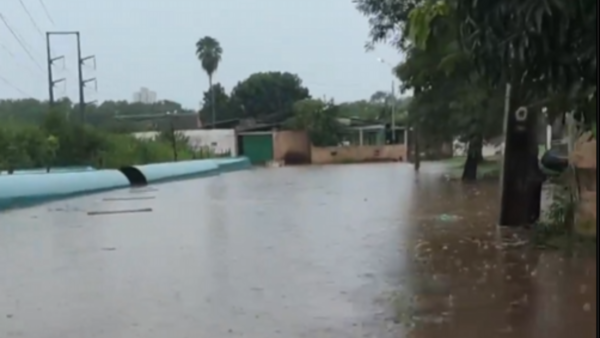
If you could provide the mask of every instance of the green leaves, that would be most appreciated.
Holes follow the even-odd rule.
[[[196,55],[201,62],[202,67],[208,75],[210,78],[218,68],[218,66],[222,58],[223,50],[218,41],[214,37],[206,36],[197,41],[196,46]]]
[[[345,135],[345,127],[338,121],[339,113],[339,107],[332,102],[327,102],[319,100],[310,99],[307,99],[296,102],[293,106],[293,117],[287,122],[287,126],[292,129],[303,130],[308,131],[311,141],[316,146],[337,146],[342,142]]]
[[[256,117],[274,114],[291,114],[293,104],[297,101],[305,99],[310,97],[308,89],[302,85],[302,81],[297,75],[286,72],[263,72],[252,74],[246,79],[238,83],[233,89],[231,93],[232,104],[240,111],[240,117]]]
[[[521,0],[487,1],[456,0],[458,4],[457,11],[458,18],[461,23],[461,37],[466,48],[471,51],[481,73],[494,84],[519,81],[527,92],[524,97],[547,97],[560,93],[568,94],[571,108],[577,107],[577,101],[589,94],[589,88],[595,87],[597,70],[597,1],[587,0],[570,1],[566,0]]]
[[[427,48],[428,43],[431,32],[433,20],[439,17],[447,16],[449,13],[449,7],[445,1],[434,1],[436,2],[427,1],[411,10],[408,17],[409,19],[409,38],[418,48],[425,49]]]

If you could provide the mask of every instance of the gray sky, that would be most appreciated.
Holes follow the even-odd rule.
[[[85,91],[89,100],[131,99],[134,91],[143,86],[157,92],[158,98],[177,101],[190,108],[198,108],[203,93],[208,87],[207,78],[195,56],[195,42],[207,34],[218,39],[225,51],[215,79],[229,90],[239,81],[257,71],[286,71],[298,74],[314,96],[332,97],[337,101],[355,100],[369,97],[374,91],[390,89],[392,78],[389,66],[376,61],[380,57],[393,64],[401,60],[399,53],[389,46],[381,46],[374,52],[366,53],[363,48],[368,35],[368,20],[355,10],[351,0],[127,0],[43,0],[55,25],[47,17],[39,0],[22,0],[42,32],[49,30],[77,30],[81,32],[83,55],[97,55],[97,69],[84,68],[85,77],[96,77],[98,81],[98,92],[91,88]],[[22,39],[41,68],[35,64],[0,20],[0,76],[10,82],[11,86],[0,79],[0,98],[18,98],[26,96],[12,86],[16,87],[30,96],[46,100],[48,96],[45,57],[45,38],[31,21],[18,0],[0,0],[0,12]],[[75,37],[55,37],[53,41],[53,54],[66,56],[65,71],[61,62],[54,67],[55,78],[67,77],[66,85],[59,85],[55,90],[56,95],[77,99],[77,67]]]

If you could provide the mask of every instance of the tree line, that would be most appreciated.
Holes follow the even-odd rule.
[[[71,121],[68,113],[63,110],[52,108],[36,118],[36,123],[24,123],[16,119],[4,118],[0,119],[0,174],[4,172],[11,174],[16,170],[45,168],[48,172],[57,167],[88,166],[99,168],[117,168],[131,165],[172,161],[176,159],[182,160],[208,157],[214,155],[205,149],[194,149],[190,148],[186,139],[181,135],[164,130],[155,139],[145,140],[138,139],[127,133],[116,133],[87,124]]]
[[[261,72],[252,74],[247,78],[237,83],[229,93],[225,89],[220,83],[214,83],[214,77],[223,56],[224,50],[217,39],[206,35],[196,43],[196,54],[208,78],[209,89],[203,95],[203,105],[199,113],[202,121],[208,124],[231,119],[258,118],[275,114],[292,117],[295,103],[312,98],[309,90],[298,75],[287,72]],[[335,111],[341,117],[353,117],[375,122],[385,122],[391,119],[390,107],[394,104],[397,109],[397,120],[401,120],[405,117],[408,100],[395,97],[383,91],[377,91],[369,99],[352,102],[337,103]],[[314,99],[319,103],[304,105],[304,107],[320,107],[329,102]]]

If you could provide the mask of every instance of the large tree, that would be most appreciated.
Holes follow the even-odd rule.
[[[201,63],[202,67],[208,76],[209,84],[209,88],[212,88],[213,78],[214,73],[217,71],[219,64],[222,58],[223,50],[219,42],[214,37],[206,36],[196,41],[196,54]],[[212,123],[216,123],[216,111],[215,98],[213,95],[212,100]]]
[[[292,113],[292,106],[296,102],[310,97],[309,90],[303,86],[302,81],[297,75],[286,72],[263,72],[251,74],[247,79],[238,83],[233,89],[231,93],[232,104],[240,111],[241,116],[250,117],[259,117],[269,115],[278,114],[287,115]]]
[[[457,138],[469,143],[469,149],[462,179],[471,180],[477,176],[477,166],[482,157],[481,153],[484,140],[501,134],[502,94],[498,89],[488,85],[484,79],[478,74],[470,55],[461,49],[456,18],[443,2],[425,1],[400,1],[392,2],[377,0],[358,0],[359,9],[370,18],[372,43],[387,41],[391,41],[406,55],[405,59],[396,69],[396,74],[400,79],[404,90],[414,90],[414,97],[408,108],[410,124],[418,131],[418,139],[430,144],[438,144]]]
[[[415,119],[421,130],[431,135],[442,136],[453,138],[458,137],[469,145],[462,180],[474,180],[477,176],[478,163],[482,160],[482,148],[484,141],[502,134],[503,102],[503,87],[493,86],[478,72],[471,54],[461,49],[460,41],[459,26],[454,9],[443,1],[436,2],[425,2],[413,9],[409,15],[408,34],[410,45],[407,61],[399,67],[398,72],[403,81],[419,94],[414,103]]]

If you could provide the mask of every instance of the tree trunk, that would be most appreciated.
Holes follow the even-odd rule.
[[[483,158],[482,152],[483,144],[481,135],[476,135],[471,138],[468,146],[467,157],[463,170],[462,179],[464,181],[473,181],[477,180],[478,165],[482,162]]]
[[[178,161],[178,155],[177,142],[176,133],[173,121],[171,118],[170,125],[170,130],[171,142],[173,154],[173,161],[176,162]],[[213,127],[214,129],[214,124]]]
[[[419,141],[420,136],[416,127],[414,127],[413,132],[414,153],[414,169],[415,171],[419,171],[420,167],[420,152],[421,154],[420,145],[420,139]]]
[[[209,90],[211,94],[211,105],[212,129],[215,129],[216,117],[215,95],[215,92],[212,83],[212,74],[210,74],[209,77]]]

